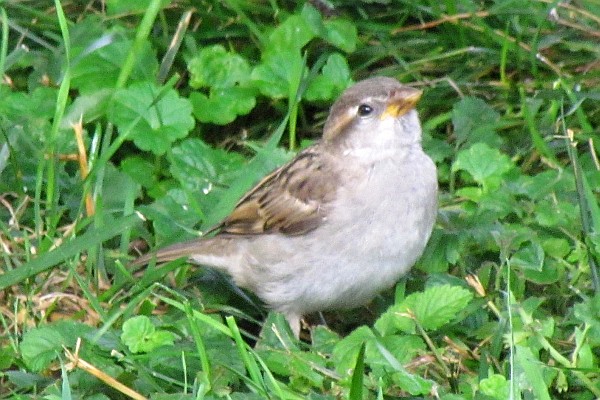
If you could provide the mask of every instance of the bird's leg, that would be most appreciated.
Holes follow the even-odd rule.
[[[300,324],[301,316],[296,313],[290,312],[285,312],[284,315],[290,327],[293,334],[296,339],[299,339],[300,329],[301,325]]]

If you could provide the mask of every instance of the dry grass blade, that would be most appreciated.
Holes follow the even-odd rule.
[[[79,357],[79,351],[81,343],[80,337],[77,341],[75,353],[71,353],[67,348],[64,348],[66,357],[69,359],[70,363],[66,365],[67,370],[72,370],[76,368],[79,368],[94,376],[113,388],[135,400],[146,400],[147,398],[134,390],[126,386],[88,362],[80,358]]]
[[[448,22],[455,23],[459,20],[464,19],[468,19],[474,17],[478,17],[482,18],[490,15],[489,11],[479,11],[472,13],[464,13],[452,15],[445,15],[441,18],[437,20],[426,23],[407,26],[408,27],[397,28],[391,31],[391,34],[394,35],[404,32],[418,30],[430,29],[437,26]]]

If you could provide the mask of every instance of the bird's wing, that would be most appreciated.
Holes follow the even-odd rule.
[[[334,199],[338,175],[329,158],[314,146],[306,149],[297,155],[292,161],[276,170],[264,178],[240,200],[232,212],[215,230],[221,233],[248,235],[279,232],[288,235],[298,235],[311,231],[320,225],[326,216],[327,209],[326,205]]]

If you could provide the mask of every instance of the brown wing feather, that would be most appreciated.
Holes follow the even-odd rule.
[[[331,165],[328,157],[317,151],[315,147],[310,147],[300,153],[294,160],[271,173],[258,183],[256,187],[246,194],[238,203],[233,211],[216,229],[221,233],[249,235],[265,233],[278,232],[290,235],[299,235],[315,229],[325,219],[326,205],[334,198],[337,175]]]

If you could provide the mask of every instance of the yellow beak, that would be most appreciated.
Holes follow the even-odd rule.
[[[404,87],[389,99],[387,106],[383,113],[381,114],[380,119],[382,120],[390,117],[395,119],[403,115],[407,112],[415,107],[422,95],[423,91],[410,87]]]

